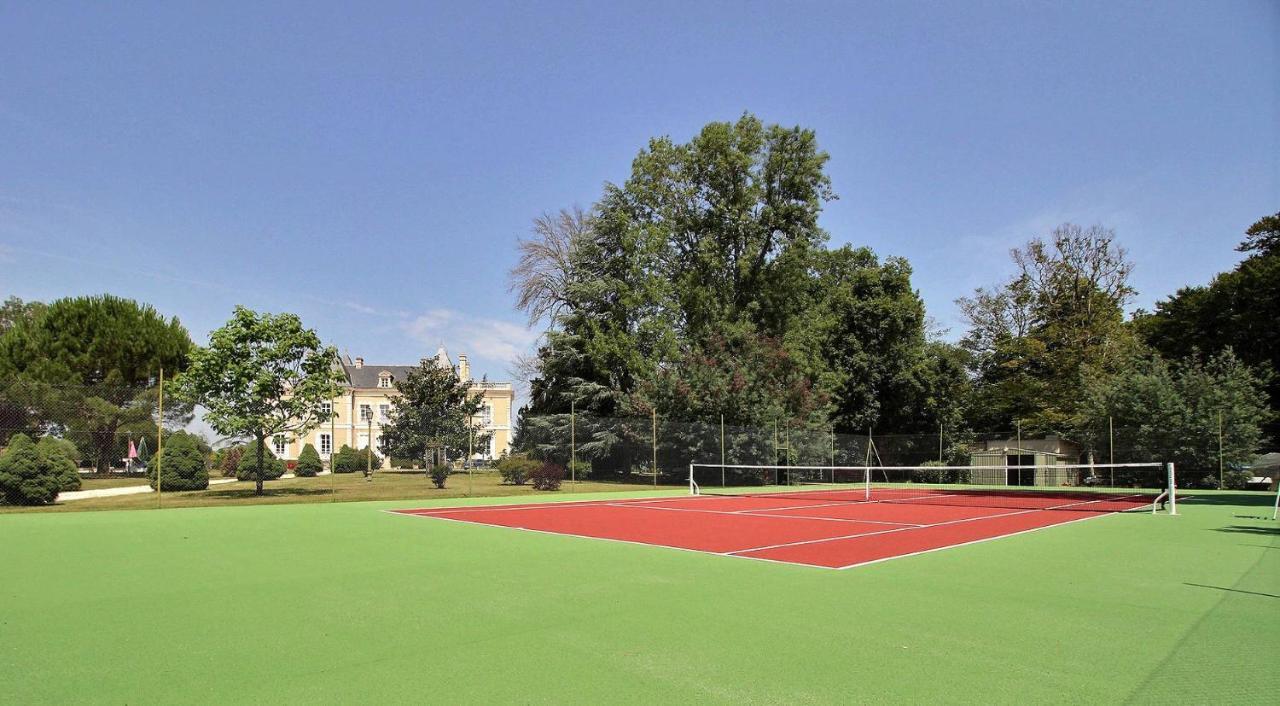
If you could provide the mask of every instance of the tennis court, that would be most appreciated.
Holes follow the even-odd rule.
[[[1143,493],[1035,492],[990,490],[972,491],[943,487],[919,489],[877,488],[868,493],[861,488],[780,489],[733,495],[707,495],[623,500],[395,510],[399,514],[449,521],[680,549],[740,558],[841,569],[1004,537],[1047,527],[1151,507],[1151,496]]]

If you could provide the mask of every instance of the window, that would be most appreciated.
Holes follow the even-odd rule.
[[[389,414],[390,404],[379,404],[379,419],[380,423],[386,423],[389,418]]]
[[[372,409],[370,404],[360,404],[360,421],[364,422],[372,420]]]
[[[332,452],[332,438],[330,434],[326,433],[320,433],[319,438],[320,454],[324,457],[329,457]]]
[[[492,424],[492,407],[487,404],[480,409],[480,424],[487,427]]]
[[[378,383],[378,388],[391,388],[391,377],[388,373],[384,373],[379,376]]]
[[[286,444],[285,437],[281,435],[278,435],[273,438],[274,453],[279,457],[284,456],[286,449]]]
[[[333,406],[332,402],[325,401],[321,403],[321,411],[323,416],[327,419],[332,415],[333,410]]]

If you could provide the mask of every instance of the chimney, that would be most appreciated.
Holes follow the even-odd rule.
[[[470,370],[468,356],[465,354],[459,354],[458,358],[459,376],[463,382],[470,382]]]
[[[355,357],[355,363],[354,367],[357,369],[361,369],[364,363],[364,359],[361,357]]]

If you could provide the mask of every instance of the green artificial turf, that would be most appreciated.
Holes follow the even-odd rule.
[[[0,515],[0,684],[8,703],[307,702],[456,702],[811,703],[883,702],[1272,703],[1280,686],[1280,523],[1271,522],[1268,495],[1211,494],[1183,504],[1181,517],[1123,514],[839,572],[390,514],[383,509],[421,506],[405,501],[76,513]],[[451,502],[495,505],[501,498]]]

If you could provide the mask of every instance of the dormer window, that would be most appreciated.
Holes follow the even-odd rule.
[[[378,388],[388,389],[392,387],[392,378],[389,372],[382,372],[378,378]]]

